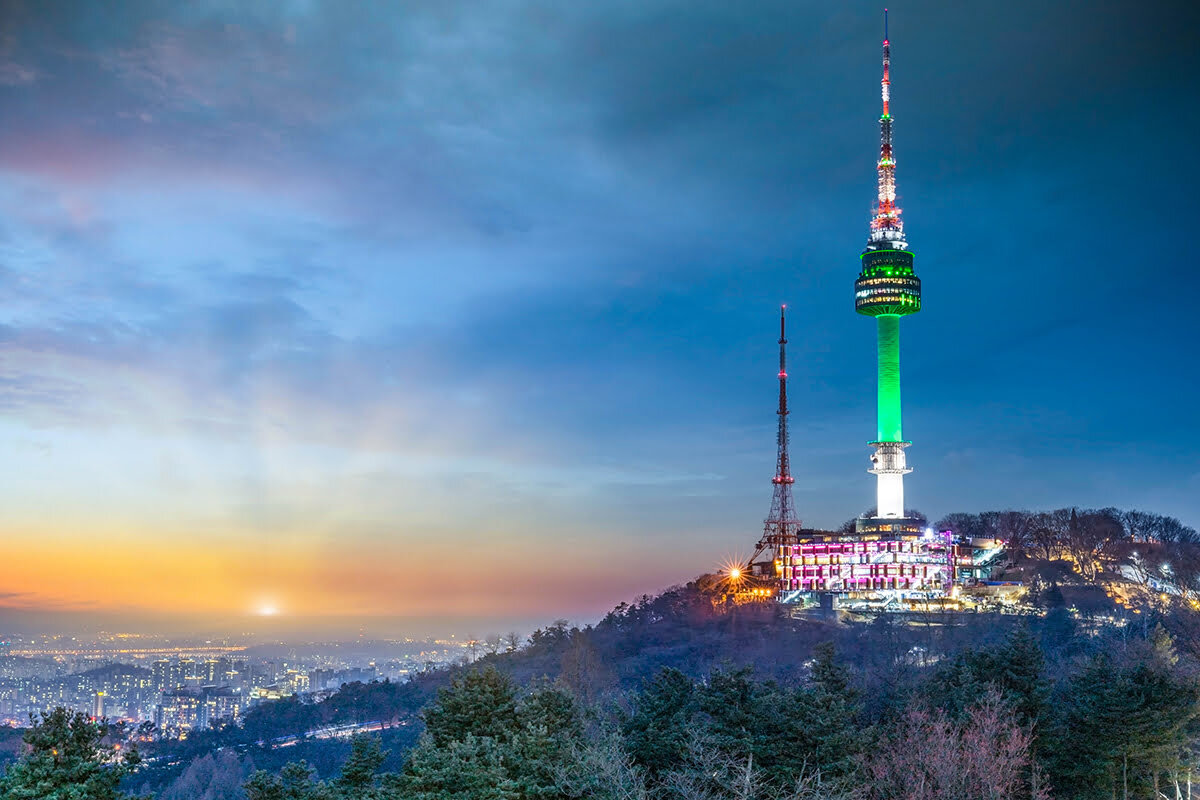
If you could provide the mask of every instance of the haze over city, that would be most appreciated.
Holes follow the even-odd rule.
[[[874,329],[854,314],[850,296],[874,196],[880,17],[876,5],[761,0],[752,15],[729,3],[642,1],[604,3],[240,3],[0,4],[0,584],[3,630],[119,626],[174,632],[479,632],[598,617],[619,602],[687,580],[753,545],[768,507],[774,454],[777,306],[789,303],[791,430],[796,507],[805,524],[833,528],[874,503],[864,443],[874,435]],[[1085,505],[1151,509],[1200,527],[1200,476],[1189,435],[1200,382],[1177,343],[1194,339],[1188,302],[1200,289],[1187,255],[1191,242],[1196,8],[1188,4],[912,3],[894,12],[898,178],[909,240],[920,255],[925,312],[904,322],[905,433],[915,441],[907,501],[932,517],[952,511]]]

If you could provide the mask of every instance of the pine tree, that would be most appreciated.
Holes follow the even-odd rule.
[[[993,674],[981,676],[997,687],[1011,704],[1021,724],[1036,726],[1044,715],[1050,687],[1044,676],[1044,655],[1038,642],[1027,627],[1019,626],[1010,632],[1004,643],[994,654],[992,661]]]
[[[830,695],[845,697],[847,701],[852,701],[849,671],[844,666],[836,661],[835,645],[831,642],[821,642],[814,649],[814,658],[811,672],[813,683]]]
[[[37,719],[22,737],[28,751],[0,777],[0,800],[118,800],[127,796],[117,788],[120,782],[139,761],[135,751],[120,757],[115,748],[102,745],[109,728],[106,723],[92,721],[82,713],[59,707]]]
[[[790,753],[780,760],[781,768],[775,772],[791,781],[799,779],[805,771],[814,772],[827,779],[846,777],[854,771],[866,744],[865,735],[857,720],[859,709],[853,695],[832,694],[820,685],[812,689],[796,691],[788,724],[792,731]],[[764,767],[769,767],[769,762],[764,762]]]
[[[933,680],[925,686],[928,702],[956,716],[964,715],[990,685],[999,691],[1016,713],[1019,723],[1026,725],[1036,725],[1044,716],[1050,686],[1044,675],[1044,655],[1036,639],[1025,626],[1012,630],[1000,646],[980,650],[964,649],[938,669]]]
[[[449,741],[444,745],[437,745],[431,736],[425,735],[411,753],[403,773],[398,778],[390,779],[385,784],[396,796],[409,800],[518,800],[522,798],[518,785],[509,775],[505,765],[506,747],[492,738],[466,734],[462,739]]]
[[[362,734],[352,739],[350,753],[342,766],[340,774],[331,787],[335,796],[349,800],[375,800],[381,796],[377,787],[378,771],[386,756],[377,739]]]
[[[517,711],[517,725],[523,730],[543,728],[557,738],[575,740],[580,740],[583,735],[584,722],[582,709],[572,693],[564,689],[549,685],[542,685],[529,693],[521,702]]]
[[[642,691],[636,696],[634,712],[623,720],[622,731],[630,756],[652,778],[676,768],[683,760],[687,750],[689,721],[696,707],[695,686],[692,680],[680,671],[672,668],[664,668],[650,681],[644,685]]]
[[[743,759],[751,753],[754,732],[760,720],[761,705],[758,701],[762,687],[751,679],[752,668],[746,667],[729,672],[719,671],[711,674],[706,685],[701,686],[697,693],[697,706],[706,719],[706,732],[713,746],[721,753],[735,759]]]
[[[314,772],[305,761],[287,763],[277,776],[264,771],[257,771],[245,785],[247,800],[334,800],[332,793],[324,783],[316,781]]]
[[[470,672],[463,677],[454,680],[449,687],[439,690],[436,702],[423,713],[427,732],[439,746],[462,740],[468,735],[506,741],[518,727],[516,692],[510,679],[490,665],[483,669]]]
[[[1142,796],[1163,772],[1175,770],[1190,741],[1187,728],[1200,714],[1200,694],[1193,682],[1152,661],[1118,669],[1106,655],[1099,656],[1071,681],[1052,735],[1044,743],[1057,797],[1085,799],[1106,796]]]
[[[584,744],[584,723],[582,710],[572,694],[561,688],[543,685],[529,694],[519,705],[518,716],[521,727],[511,738],[507,747],[505,762],[508,773],[518,787],[523,798],[548,800],[563,796],[559,786],[559,776]]]

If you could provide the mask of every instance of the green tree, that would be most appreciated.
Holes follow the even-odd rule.
[[[402,776],[388,779],[385,784],[396,796],[409,800],[518,800],[522,797],[517,782],[510,777],[505,765],[506,747],[492,737],[478,737],[468,732],[462,739],[452,740],[443,745],[436,744],[432,736],[425,735],[411,753]]]
[[[934,680],[926,685],[926,694],[929,702],[957,716],[963,716],[989,686],[994,687],[1014,711],[1020,724],[1036,726],[1045,715],[1049,686],[1044,674],[1044,656],[1036,639],[1025,626],[1014,628],[999,646],[977,650],[965,649],[947,661],[936,671]]]
[[[778,787],[791,786],[810,772],[818,772],[828,777],[845,775],[852,771],[860,746],[860,737],[854,722],[856,711],[847,673],[837,664],[831,647],[822,648],[817,661],[813,687],[787,691],[770,682],[753,681],[749,669],[714,673],[706,685],[699,689],[697,706],[703,715],[690,726],[703,721],[701,750],[713,749],[717,758],[736,764],[749,764],[767,785]]]
[[[245,785],[247,800],[333,800],[333,795],[324,783],[316,781],[312,768],[304,761],[287,763],[277,776],[262,770],[257,771]]]
[[[383,797],[378,784],[378,771],[386,756],[376,738],[360,735],[353,738],[350,753],[342,766],[339,777],[331,783],[333,796],[347,800],[376,800]]]
[[[574,695],[569,690],[545,684],[534,689],[521,701],[517,710],[517,722],[520,730],[545,729],[557,738],[576,740],[582,739],[584,731],[583,711]]]
[[[427,731],[436,745],[443,746],[455,741],[461,741],[469,734],[505,742],[518,727],[516,690],[508,677],[489,665],[483,669],[472,671],[452,682],[450,686],[439,690],[436,701],[423,714]]]
[[[746,667],[729,672],[719,671],[711,674],[707,683],[699,688],[697,695],[697,706],[706,719],[705,733],[708,739],[718,752],[736,759],[743,759],[751,753],[755,729],[759,721],[760,701],[762,686],[753,681],[751,668]]]
[[[992,652],[990,663],[985,664],[983,668],[990,670],[981,677],[994,685],[1011,704],[1017,716],[1017,723],[1036,726],[1045,713],[1050,686],[1044,676],[1045,659],[1039,643],[1027,627],[1019,626],[1010,633],[1001,647]]]
[[[350,752],[342,766],[339,776],[328,784],[317,780],[313,769],[304,761],[290,763],[284,766],[278,775],[258,770],[244,786],[247,800],[391,800],[397,796],[392,790],[394,775],[380,775],[378,771],[386,756],[377,740],[360,734],[352,739]]]
[[[1188,725],[1197,719],[1199,697],[1195,683],[1154,660],[1118,668],[1107,655],[1100,655],[1072,680],[1060,706],[1053,737],[1046,738],[1045,747],[1057,796],[1079,799],[1106,796],[1129,797],[1147,795],[1163,773],[1175,771],[1189,744]]]
[[[544,684],[524,698],[518,708],[519,729],[511,737],[507,745],[506,766],[522,797],[550,799],[564,797],[559,783],[563,770],[577,758],[578,752],[584,745],[584,722],[582,710],[573,695],[564,689]]]
[[[135,750],[120,755],[115,746],[105,746],[103,741],[109,729],[108,723],[92,721],[82,713],[59,707],[35,720],[22,738],[28,750],[0,776],[0,799],[5,800],[118,800],[127,796],[117,788],[119,783],[139,761]]]
[[[676,768],[683,761],[688,745],[689,720],[695,709],[695,686],[690,678],[677,669],[663,668],[653,679],[645,684],[635,699],[633,712],[622,721],[622,733],[629,753],[634,762],[652,778]]]
[[[831,642],[821,642],[814,649],[814,658],[811,672],[813,683],[829,694],[845,697],[849,701],[853,699],[849,672],[843,664],[837,663],[835,645]]]
[[[573,694],[565,688],[543,683],[519,699],[509,679],[491,667],[466,675],[438,694],[438,698],[425,713],[427,732],[410,755],[402,776],[383,782],[405,798],[451,797],[475,800],[494,800],[511,796],[527,800],[554,800],[569,797],[561,785],[568,768],[585,746],[583,711]]]
[[[858,722],[859,711],[858,692],[853,685],[849,670],[837,660],[834,645],[828,641],[815,647],[812,671],[812,687],[795,692],[792,699],[796,712],[785,723],[793,733],[789,738],[792,758],[780,753],[780,763],[788,768],[779,775],[789,781],[801,780],[804,770],[813,771],[818,777],[843,778],[853,772],[865,745],[863,731]],[[796,765],[798,759],[803,766]]]

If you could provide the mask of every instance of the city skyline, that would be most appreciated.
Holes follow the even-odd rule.
[[[752,17],[721,6],[642,2],[584,9],[516,3],[490,10],[437,2],[382,14],[346,5],[300,4],[249,12],[234,5],[0,6],[0,443],[7,455],[0,468],[0,620],[96,617],[290,625],[351,619],[429,621],[595,619],[618,602],[694,577],[760,533],[774,464],[777,307],[788,303],[791,462],[797,511],[807,526],[837,526],[875,502],[862,448],[875,435],[874,338],[847,300],[874,194],[880,7],[768,2]],[[901,203],[928,282],[923,313],[905,322],[905,434],[920,442],[920,470],[907,479],[906,507],[929,513],[1073,505],[1147,508],[1200,528],[1200,475],[1181,437],[1199,385],[1182,346],[1190,334],[1175,307],[1200,281],[1184,263],[1191,185],[1177,174],[1197,112],[1184,101],[1198,57],[1186,37],[1198,11],[1181,3],[1093,10],[1083,3],[959,7],[918,2],[891,10]]]

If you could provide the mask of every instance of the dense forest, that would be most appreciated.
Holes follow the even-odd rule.
[[[257,706],[237,725],[147,747],[140,756],[113,752],[95,724],[57,712],[26,733],[27,753],[0,778],[0,798],[118,798],[122,792],[165,800],[406,800],[410,798],[769,798],[931,800],[938,798],[1189,798],[1200,736],[1200,624],[1187,571],[1174,567],[1195,557],[1195,533],[1181,526],[1169,537],[1129,532],[1122,518],[1109,511],[1053,512],[1060,538],[1043,551],[1036,525],[1009,555],[1011,568],[1079,583],[1126,572],[1133,552],[1152,555],[1159,573],[1178,582],[1180,594],[1125,593],[1124,602],[1093,609],[1071,608],[1052,581],[1032,598],[1028,615],[919,613],[879,615],[869,620],[799,617],[772,603],[728,605],[712,577],[619,606],[593,627],[574,628],[560,621],[453,669],[429,672],[404,683],[349,684],[319,704],[296,698]],[[383,732],[346,741],[303,738],[284,748],[269,743],[340,722],[383,722]],[[1085,527],[1106,532],[1084,560],[1069,542]],[[954,525],[998,525],[995,517],[972,515]]]

